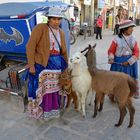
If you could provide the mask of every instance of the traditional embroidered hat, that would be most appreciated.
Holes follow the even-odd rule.
[[[64,14],[61,8],[57,7],[50,7],[48,12],[44,14],[45,16],[50,17],[58,17],[63,18],[64,16]]]
[[[129,27],[136,27],[135,23],[131,20],[126,20],[124,21],[119,23],[119,29],[123,29]]]

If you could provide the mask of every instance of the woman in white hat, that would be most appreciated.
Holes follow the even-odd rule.
[[[60,89],[59,84],[59,75],[67,68],[68,58],[64,32],[59,28],[61,21],[63,17],[63,13],[61,9],[57,7],[51,7],[48,12],[46,16],[48,17],[48,23],[42,23],[37,25],[33,30],[31,34],[30,38],[28,42],[26,51],[29,68],[29,73],[28,94],[29,103],[28,106],[28,112],[31,118],[32,117],[37,118],[42,117],[42,118],[47,120],[51,118],[55,118],[59,117],[60,111],[60,98],[59,93]]]
[[[139,57],[139,51],[138,44],[134,37],[132,36],[133,28],[133,27],[137,26],[133,23],[134,22],[130,20],[126,20],[122,22],[121,22],[119,26],[119,30],[120,30],[119,34],[113,40],[108,50],[109,62],[111,65],[110,71],[118,71],[126,73],[133,77],[137,82],[137,91],[138,92],[134,93],[134,98],[139,98],[138,78],[138,70],[137,61]]]

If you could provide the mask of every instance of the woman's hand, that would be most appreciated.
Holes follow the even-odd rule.
[[[114,63],[114,59],[109,59],[108,62],[109,64],[113,64]]]
[[[29,72],[34,75],[35,75],[35,67],[34,66],[29,68]]]
[[[125,62],[123,62],[122,65],[124,66],[128,66],[129,64],[129,62],[127,61]]]

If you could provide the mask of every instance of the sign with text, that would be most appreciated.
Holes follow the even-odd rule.
[[[91,0],[84,0],[84,5],[91,5]]]
[[[105,0],[98,0],[98,8],[103,8],[105,5]]]

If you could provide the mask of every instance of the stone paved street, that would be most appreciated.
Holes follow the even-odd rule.
[[[69,110],[65,112],[63,118],[50,120],[49,122],[44,121],[40,120],[29,119],[26,114],[27,113],[22,113],[14,111],[10,96],[4,93],[0,93],[0,140],[140,140],[140,99],[133,99],[134,105],[136,109],[135,120],[134,126],[131,128],[127,128],[129,117],[128,112],[125,118],[124,122],[122,126],[118,128],[114,127],[114,124],[118,121],[119,117],[119,112],[116,104],[112,104],[106,96],[104,106],[103,112],[102,110],[95,119],[92,118],[93,112],[93,106],[94,98],[93,98],[91,107],[88,104],[91,94],[88,95],[86,107],[86,114],[87,114],[86,118],[82,118],[81,114],[80,114],[73,109],[73,103]],[[97,64],[98,68],[105,69],[109,69],[109,65],[107,63],[107,50],[111,41],[114,36],[112,34],[114,33],[110,30],[104,30],[103,33],[103,40],[95,40],[95,35],[92,37],[87,37],[85,41],[83,36],[78,37],[77,41],[71,48],[71,54],[77,51],[84,49],[88,44],[92,44],[97,43],[96,51],[97,53]],[[135,27],[134,34],[140,45],[140,27]],[[140,59],[139,62],[140,65]],[[140,75],[140,69],[139,72]],[[139,80],[140,83],[140,77]]]

